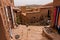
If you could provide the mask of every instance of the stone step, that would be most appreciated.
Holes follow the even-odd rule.
[[[45,35],[48,39],[53,40],[60,40],[60,35],[57,33],[58,32],[50,28],[44,28],[43,33],[44,33],[44,37]]]

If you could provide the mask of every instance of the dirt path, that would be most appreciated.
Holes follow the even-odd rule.
[[[18,40],[49,40],[47,38],[42,36],[43,27],[41,26],[30,26],[26,27],[25,25],[18,25],[20,26],[15,29],[12,29],[13,35],[13,40],[17,40],[15,39],[15,35],[19,35],[20,36]]]

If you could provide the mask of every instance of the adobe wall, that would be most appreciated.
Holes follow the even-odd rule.
[[[14,0],[2,0],[3,7],[4,6],[10,6],[14,7]],[[12,2],[11,3],[11,1],[12,1]]]
[[[54,8],[55,10],[56,6],[60,6],[60,0],[54,0],[53,3],[53,5],[51,17],[51,27],[55,28],[54,27]]]
[[[60,4],[60,0],[54,0],[53,2],[54,6],[59,6]]]
[[[6,39],[5,30],[3,24],[2,18],[0,14],[0,40],[8,40]]]
[[[9,30],[8,23],[6,17],[4,13],[4,9],[2,8],[0,8],[0,29],[1,27],[0,31],[1,33],[0,40],[10,40],[10,38],[8,30]]]
[[[1,1],[0,4],[1,2],[0,11],[0,29],[1,27],[0,34],[0,40],[10,40],[9,27],[8,18],[7,20],[6,11],[4,8],[5,6],[8,7],[6,6],[11,6],[10,1],[8,0],[0,0]]]

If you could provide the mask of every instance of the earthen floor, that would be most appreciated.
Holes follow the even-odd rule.
[[[43,26],[30,26],[26,27],[25,25],[19,25],[16,29],[12,29],[13,37],[14,38],[10,40],[48,40],[46,37],[42,36]],[[19,35],[19,38],[17,39],[15,39],[15,35]]]

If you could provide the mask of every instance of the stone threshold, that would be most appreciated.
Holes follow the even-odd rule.
[[[43,32],[44,36],[48,38],[50,40],[60,40],[60,35],[56,32],[58,31],[51,29],[53,28],[47,27],[46,26],[43,30]]]

